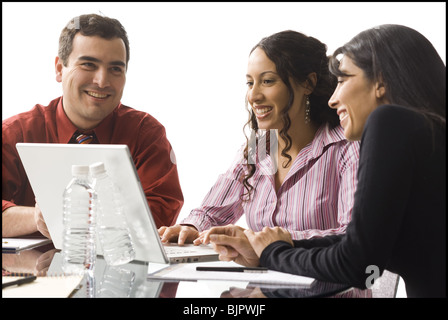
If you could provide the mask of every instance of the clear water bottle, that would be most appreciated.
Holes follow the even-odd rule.
[[[115,266],[125,264],[131,261],[135,258],[135,252],[124,212],[124,205],[121,194],[118,187],[107,173],[104,164],[101,162],[90,165],[90,171],[93,179],[92,186],[98,194],[98,230],[99,240],[102,246],[104,259],[108,265]]]
[[[64,191],[63,196],[63,242],[62,247],[63,267],[64,273],[75,274],[93,273],[96,259],[96,247],[95,243],[96,237],[96,201],[97,195],[90,185],[88,176],[89,170],[89,166],[72,165],[72,179]]]
[[[135,282],[136,274],[131,270],[125,269],[119,266],[106,266],[103,275],[102,279],[100,281],[97,297],[119,298],[126,297],[130,297]]]

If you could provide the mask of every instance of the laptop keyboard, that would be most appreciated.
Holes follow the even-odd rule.
[[[179,247],[169,246],[165,246],[164,248],[166,253],[170,255],[183,254],[195,253],[197,252],[194,248],[190,249],[186,247]]]

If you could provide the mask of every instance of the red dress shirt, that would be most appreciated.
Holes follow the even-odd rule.
[[[166,136],[165,128],[154,118],[147,113],[135,110],[120,103],[114,111],[108,116],[93,130],[96,136],[97,142],[103,144],[124,144],[128,146],[133,159],[150,208],[157,227],[174,225],[184,202],[178,176],[177,167],[170,159],[172,148]],[[2,212],[13,205],[29,206],[35,206],[35,197],[21,162],[15,146],[17,142],[44,143],[68,143],[77,129],[67,117],[62,106],[62,96],[50,102],[49,106],[36,105],[32,110],[19,114],[7,119],[2,122]]]

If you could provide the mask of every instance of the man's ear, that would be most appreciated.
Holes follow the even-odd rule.
[[[63,64],[61,59],[57,56],[55,59],[55,63],[56,81],[58,82],[62,82],[62,76]]]

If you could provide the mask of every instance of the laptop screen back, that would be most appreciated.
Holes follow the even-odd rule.
[[[62,200],[64,190],[72,178],[71,169],[72,164],[83,165],[89,165],[96,162],[103,162],[108,173],[120,189],[125,206],[125,214],[135,248],[136,254],[136,260],[163,263],[167,263],[168,259],[162,247],[156,227],[129,150],[126,145],[88,145],[33,143],[18,143],[16,146],[37,201],[42,212],[55,247],[61,250],[63,233],[62,210]],[[100,244],[97,240],[97,253],[102,254]]]

